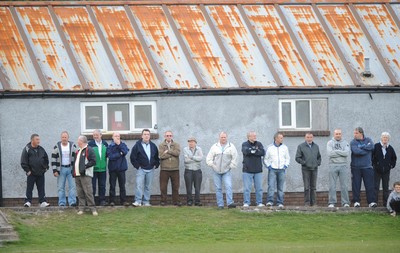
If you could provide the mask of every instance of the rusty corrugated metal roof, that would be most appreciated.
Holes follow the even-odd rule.
[[[178,89],[207,89],[255,87],[268,88],[283,87],[332,87],[387,86],[400,85],[400,5],[394,1],[383,1],[379,3],[372,1],[309,1],[305,0],[289,1],[250,1],[220,1],[204,0],[183,2],[171,0],[163,1],[150,0],[137,2],[0,2],[0,91],[78,91]],[[365,69],[365,57],[370,59],[371,77],[365,77],[361,74]]]

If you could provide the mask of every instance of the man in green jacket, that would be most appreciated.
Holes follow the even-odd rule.
[[[94,149],[96,157],[96,164],[94,167],[94,171],[92,180],[93,192],[93,196],[97,195],[96,194],[96,185],[98,182],[98,202],[101,207],[106,205],[105,197],[106,189],[106,171],[107,161],[106,152],[108,145],[107,141],[102,140],[102,134],[100,130],[96,129],[93,133],[93,139],[87,144]]]

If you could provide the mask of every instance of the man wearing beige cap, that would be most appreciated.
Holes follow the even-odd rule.
[[[197,146],[197,139],[191,136],[188,140],[188,146],[184,148],[184,160],[185,168],[184,177],[186,186],[187,196],[187,205],[192,207],[193,203],[192,189],[194,185],[195,191],[195,206],[201,206],[200,197],[200,192],[202,179],[201,162],[203,158],[203,154],[201,148]]]

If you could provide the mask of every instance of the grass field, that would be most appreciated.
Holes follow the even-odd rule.
[[[79,217],[73,209],[60,212],[40,212],[32,214],[16,213],[12,211],[6,211],[9,219],[19,233],[20,241],[6,244],[0,252],[283,252],[386,252],[399,252],[399,217],[394,218],[387,214],[371,212],[343,213],[299,213],[292,211],[265,213],[249,213],[238,210],[218,210],[214,208],[166,207],[168,208],[154,207],[150,208],[111,208],[101,209],[97,218],[88,213]]]

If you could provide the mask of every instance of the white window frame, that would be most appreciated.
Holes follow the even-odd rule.
[[[280,99],[279,102],[279,128],[285,130],[297,130],[302,131],[311,130],[313,125],[312,118],[312,99]],[[310,122],[310,127],[306,128],[301,128],[296,126],[297,119],[296,110],[296,102],[298,101],[309,101]],[[292,124],[289,126],[283,126],[282,109],[282,104],[285,103],[290,103],[291,105],[291,113],[292,111],[291,120]]]
[[[156,101],[137,101],[133,102],[125,101],[119,101],[115,102],[81,102],[81,133],[92,133],[94,129],[87,129],[86,126],[86,109],[85,111],[86,106],[102,106],[103,125],[103,129],[98,129],[105,133],[110,133],[114,131],[108,129],[108,122],[107,105],[118,104],[129,104],[129,111],[130,121],[129,119],[130,129],[128,130],[119,130],[119,132],[127,134],[132,133],[141,133],[142,128],[135,128],[135,112],[134,108],[138,105],[150,105],[152,113],[152,126],[148,128],[153,133],[157,132],[157,129],[153,127],[157,126],[157,118]]]

